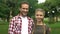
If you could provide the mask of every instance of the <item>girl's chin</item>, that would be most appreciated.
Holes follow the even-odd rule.
[[[41,22],[41,20],[36,20],[39,22]]]

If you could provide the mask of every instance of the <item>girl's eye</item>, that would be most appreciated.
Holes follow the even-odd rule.
[[[42,16],[44,15],[39,15]]]
[[[38,14],[35,16],[40,16]]]
[[[38,14],[35,16],[44,16],[42,15],[38,15]]]

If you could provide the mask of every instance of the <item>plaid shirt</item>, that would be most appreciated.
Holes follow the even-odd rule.
[[[17,14],[17,16],[13,17],[14,18],[10,20],[9,28],[8,33],[9,34],[21,34],[22,22],[21,16],[20,18]],[[32,32],[32,25],[34,24],[32,19],[30,17],[26,17],[28,18],[28,34],[31,34]]]

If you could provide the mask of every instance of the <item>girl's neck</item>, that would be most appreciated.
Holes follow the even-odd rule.
[[[43,25],[43,24],[42,20],[41,22],[37,22],[37,25]]]

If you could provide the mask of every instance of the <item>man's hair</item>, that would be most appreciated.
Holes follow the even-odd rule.
[[[35,11],[35,13],[38,11],[43,12],[44,16],[45,15],[45,11],[42,9],[41,8],[37,8]]]
[[[20,4],[20,9],[22,4],[26,4],[29,5],[29,2],[25,1],[22,1]]]

